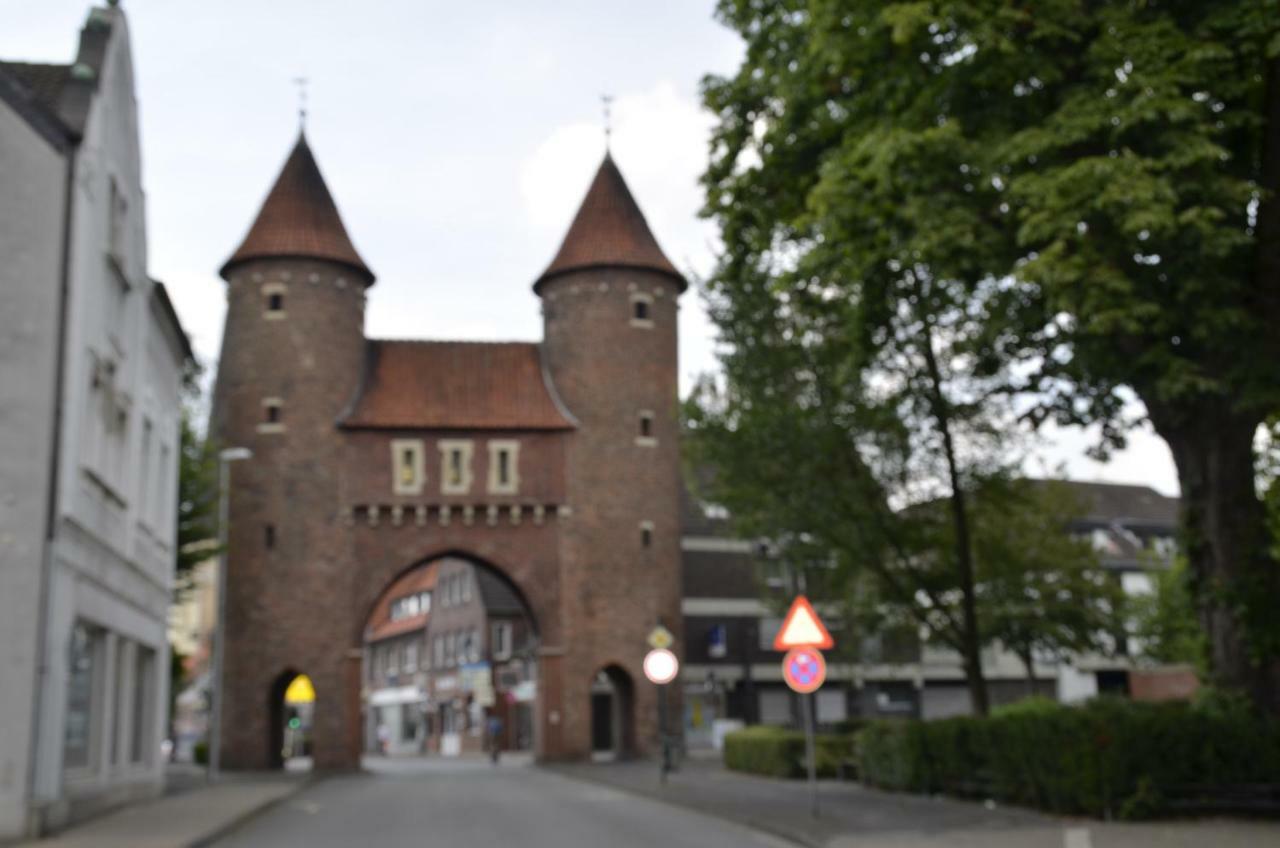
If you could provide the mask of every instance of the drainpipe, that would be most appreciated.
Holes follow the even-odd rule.
[[[68,143],[66,154],[66,171],[55,342],[55,369],[52,441],[48,463],[50,480],[45,522],[45,539],[42,553],[37,618],[35,678],[33,692],[32,728],[29,741],[29,754],[27,775],[26,828],[32,836],[38,835],[32,813],[35,798],[40,748],[43,689],[48,672],[46,656],[48,607],[55,538],[58,518],[59,485],[66,362],[66,345],[74,198],[76,144]]]

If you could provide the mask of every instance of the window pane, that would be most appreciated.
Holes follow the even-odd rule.
[[[65,724],[64,763],[67,767],[88,767],[91,763],[93,735],[95,682],[101,658],[102,631],[78,622],[72,632],[70,649],[67,712]]]
[[[154,714],[152,700],[155,653],[151,648],[137,646],[135,659],[133,721],[130,762],[141,763],[150,760],[150,735],[152,728]]]

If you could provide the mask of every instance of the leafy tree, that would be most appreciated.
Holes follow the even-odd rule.
[[[178,500],[177,507],[177,554],[175,566],[175,594],[181,595],[191,589],[194,569],[198,564],[217,554],[218,457],[216,445],[197,430],[195,421],[199,414],[200,390],[199,386],[200,366],[192,365],[184,379],[184,399],[180,424]]]
[[[1067,485],[1059,481],[1019,480],[994,480],[976,497],[975,528],[979,582],[979,607],[984,636],[1015,653],[1023,663],[1029,680],[1034,680],[1034,657],[1048,655],[1059,659],[1084,653],[1112,653],[1116,637],[1123,633],[1127,599],[1117,578],[1103,569],[1090,542],[1073,537],[1067,530],[1071,521],[1084,513],[1084,505]]]
[[[1177,0],[1088,4],[1074,0],[869,3],[850,0],[721,0],[718,16],[746,40],[746,59],[736,74],[705,81],[704,99],[718,119],[707,174],[707,213],[720,222],[726,250],[707,288],[732,359],[750,360],[755,346],[795,349],[774,376],[803,366],[810,322],[832,342],[840,334],[844,356],[827,356],[831,384],[867,382],[880,352],[912,326],[920,355],[932,348],[939,366],[964,369],[975,389],[938,393],[937,371],[914,384],[937,433],[946,433],[951,413],[998,396],[1010,399],[1028,420],[1100,426],[1100,453],[1123,444],[1135,394],[1174,455],[1183,493],[1184,542],[1215,673],[1222,682],[1247,690],[1258,703],[1280,709],[1280,627],[1270,609],[1280,581],[1254,479],[1254,434],[1267,417],[1280,411],[1280,382],[1273,373],[1280,345],[1280,126],[1280,0]],[[727,365],[726,379],[739,407],[794,395]],[[946,480],[961,529],[965,470],[959,462]],[[809,322],[787,327],[792,308],[809,314]],[[965,454],[953,433],[951,454]]]
[[[1142,657],[1162,663],[1186,663],[1203,669],[1206,657],[1205,633],[1199,625],[1189,579],[1190,575],[1185,559],[1179,556],[1169,569],[1154,572],[1153,593],[1132,600],[1134,644]]]

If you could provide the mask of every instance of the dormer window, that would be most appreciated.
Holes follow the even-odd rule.
[[[489,459],[488,492],[492,494],[513,494],[517,492],[519,483],[517,462],[519,443],[514,440],[493,440],[488,443]]]
[[[653,328],[652,307],[653,299],[651,295],[640,293],[632,293],[631,298],[631,327],[648,328]]]
[[[267,320],[282,320],[285,316],[285,297],[288,287],[282,282],[273,282],[263,285],[262,290],[264,301],[264,310],[263,317]]]
[[[466,494],[469,490],[472,482],[471,461],[474,444],[469,440],[440,440],[439,445],[442,465],[441,472],[441,494]]]
[[[262,403],[263,415],[261,422],[257,427],[258,433],[279,433],[284,432],[285,426],[282,419],[282,411],[283,403],[281,399],[273,397],[263,399]]]
[[[423,456],[423,446],[421,440],[392,440],[391,447],[393,482],[393,493],[400,495],[416,495],[421,493],[425,482],[425,474]]]

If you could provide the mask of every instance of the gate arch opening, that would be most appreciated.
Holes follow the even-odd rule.
[[[592,758],[596,760],[610,760],[631,758],[636,752],[635,721],[635,688],[631,677],[627,671],[617,664],[610,664],[599,670],[594,677],[590,689],[591,743]]]
[[[438,755],[448,757],[491,750],[535,750],[539,629],[531,608],[517,586],[499,569],[481,559],[460,553],[450,553],[417,563],[401,572],[380,594],[367,615],[361,636],[363,667],[361,675],[362,750],[365,755],[393,757]]]
[[[293,771],[308,771],[312,769],[313,734],[316,694],[311,677],[295,669],[286,669],[273,680],[269,693],[267,732],[267,764],[269,768]]]

